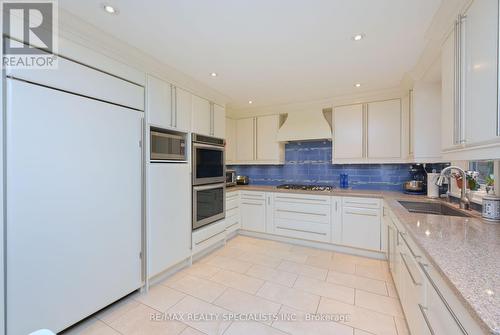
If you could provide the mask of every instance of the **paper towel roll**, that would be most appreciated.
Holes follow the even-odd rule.
[[[427,197],[432,198],[439,198],[439,186],[436,185],[436,182],[440,175],[439,173],[427,173]]]

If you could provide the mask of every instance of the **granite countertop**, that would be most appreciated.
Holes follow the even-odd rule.
[[[337,189],[327,191],[282,190],[272,186],[247,185],[227,188],[227,192],[240,190],[338,196],[371,197],[384,199],[400,222],[404,225],[410,235],[434,267],[442,276],[478,323],[487,333],[500,335],[500,225],[491,224],[481,219],[477,212],[471,218],[414,213],[408,212],[397,200],[435,201],[422,196],[407,195],[400,192],[361,190],[345,190]]]

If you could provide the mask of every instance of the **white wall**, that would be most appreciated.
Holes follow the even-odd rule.
[[[297,112],[319,111],[325,108],[331,108],[336,106],[368,102],[372,101],[385,100],[402,97],[403,93],[400,87],[383,90],[373,91],[367,91],[361,92],[355,95],[350,95],[333,97],[312,101],[308,101],[300,103],[287,104],[264,107],[243,109],[236,110],[226,109],[226,115],[236,119],[240,118],[267,115]]]

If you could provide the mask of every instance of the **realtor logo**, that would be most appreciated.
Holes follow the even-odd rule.
[[[36,68],[40,69],[55,68],[57,64],[56,45],[57,47],[57,14],[55,1],[46,0],[42,1],[33,0],[28,2],[20,1],[2,1],[3,18],[3,22],[2,26],[4,39],[3,50],[3,59],[2,63],[5,68]]]

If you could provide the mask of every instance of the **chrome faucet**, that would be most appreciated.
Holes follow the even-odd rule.
[[[444,182],[448,178],[447,173],[448,175],[452,169],[457,170],[460,174],[462,178],[462,184],[460,202],[460,208],[463,209],[469,209],[470,205],[470,201],[467,197],[467,176],[465,171],[459,167],[455,166],[450,166],[443,169],[436,183],[437,186],[442,186]],[[450,191],[450,187],[451,183],[450,182],[448,190],[448,194]]]

